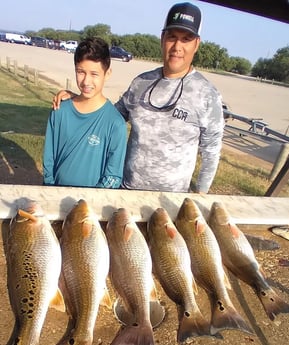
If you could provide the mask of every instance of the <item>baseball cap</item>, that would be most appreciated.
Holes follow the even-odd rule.
[[[168,13],[164,26],[163,31],[166,30],[176,28],[187,30],[196,35],[200,36],[201,25],[202,17],[200,9],[196,6],[188,2],[179,3],[172,6]]]

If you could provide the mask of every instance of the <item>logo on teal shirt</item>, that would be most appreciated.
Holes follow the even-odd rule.
[[[100,143],[100,139],[97,135],[91,134],[93,135],[88,136],[88,141],[89,145],[94,146],[99,145]]]

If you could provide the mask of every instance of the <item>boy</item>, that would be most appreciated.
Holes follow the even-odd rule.
[[[75,51],[74,60],[77,85],[81,93],[71,99],[64,101],[59,109],[51,112],[47,125],[44,149],[43,166],[44,184],[49,185],[112,188],[118,188],[122,180],[127,137],[127,127],[123,118],[113,105],[103,94],[103,87],[111,72],[109,47],[106,42],[99,38],[89,38],[82,41]]]

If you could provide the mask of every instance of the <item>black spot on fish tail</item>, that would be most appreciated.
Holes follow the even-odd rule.
[[[213,307],[212,311],[211,330],[211,334],[214,335],[218,332],[224,330],[239,330],[247,333],[254,334],[252,330],[247,324],[241,315],[237,311],[233,306],[228,306],[224,304],[220,301],[217,301]]]
[[[207,336],[211,336],[210,329],[210,325],[208,321],[204,318],[200,311],[195,311],[197,312],[192,313],[185,311],[180,319],[179,324],[179,326],[177,334],[177,338],[178,342],[182,342],[191,337]]]
[[[279,297],[275,291],[271,288],[269,288],[269,289],[257,291],[257,295],[260,300],[267,315],[272,321],[275,319],[278,314],[283,313],[289,313],[289,304],[285,302],[282,298]]]
[[[127,326],[121,329],[115,337],[111,344],[112,345],[154,345],[154,341],[153,332],[152,328],[150,324],[144,325],[138,325],[137,323],[133,324],[135,325]]]

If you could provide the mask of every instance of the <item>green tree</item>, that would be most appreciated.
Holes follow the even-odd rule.
[[[272,79],[274,79],[283,82],[289,82],[289,46],[286,46],[286,47],[279,49],[273,57],[272,61],[271,70]]]
[[[153,35],[144,35],[138,33],[134,35],[126,35],[119,37],[117,41],[119,43],[114,42],[114,45],[120,45],[125,49],[129,51],[136,57],[145,57],[149,58],[160,59],[161,57],[160,39]]]
[[[277,50],[275,54],[272,59],[264,59],[260,58],[253,67],[251,72],[252,76],[264,78],[277,81],[289,83],[289,46],[287,46]]]
[[[194,65],[199,66],[204,68],[215,69],[220,69],[227,70],[229,63],[229,56],[227,50],[214,43],[206,41],[207,42],[201,42],[198,50],[194,58]]]
[[[93,26],[86,26],[83,31],[82,37],[80,38],[99,37],[103,39],[109,44],[111,43],[111,29],[109,25],[103,24],[97,24]]]
[[[262,78],[268,78],[269,72],[270,68],[271,70],[272,59],[269,59],[259,58],[252,68],[251,73],[252,76]]]
[[[230,66],[231,64],[229,71],[243,75],[247,75],[250,73],[252,66],[250,61],[244,58],[240,57],[230,57]]]

